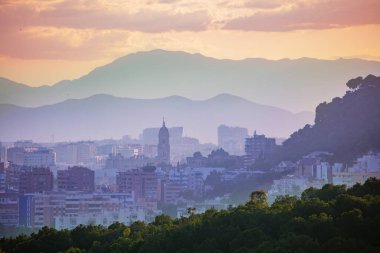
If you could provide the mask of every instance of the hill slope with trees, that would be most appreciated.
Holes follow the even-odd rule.
[[[315,125],[307,125],[302,129],[292,134],[290,138],[283,143],[282,151],[283,159],[295,160],[314,151],[326,151],[334,154],[333,160],[340,162],[352,162],[353,159],[371,150],[375,150],[380,148],[380,77],[370,75],[365,78],[360,77],[350,80],[346,85],[351,89],[341,98],[335,98],[329,103],[320,103],[316,109]]]
[[[380,180],[371,178],[362,185],[358,184],[347,190],[345,186],[326,185],[320,190],[310,188],[304,191],[301,198],[285,196],[279,197],[271,206],[267,205],[265,193],[260,191],[253,192],[250,197],[250,201],[244,205],[226,210],[219,211],[211,209],[202,214],[195,214],[193,209],[189,208],[190,217],[186,218],[173,219],[166,215],[157,216],[154,222],[150,224],[135,222],[129,226],[120,223],[116,223],[108,227],[96,226],[85,226],[81,225],[72,230],[57,230],[45,227],[38,232],[27,236],[0,239],[0,249],[8,253],[25,252],[63,252],[67,253],[82,252],[109,252],[113,253],[126,252],[163,252],[167,253],[206,252],[244,253],[305,252],[347,252],[380,252],[380,242],[377,237],[380,233]]]

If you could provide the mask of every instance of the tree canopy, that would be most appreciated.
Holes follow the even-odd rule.
[[[348,189],[344,186],[325,185],[322,189],[310,188],[304,191],[301,198],[286,196],[279,196],[271,206],[266,205],[266,193],[261,191],[256,191],[251,194],[250,199],[246,204],[227,210],[219,210],[211,209],[202,214],[191,213],[188,218],[184,217],[173,219],[166,215],[157,216],[154,222],[148,224],[139,221],[127,226],[121,223],[115,223],[108,227],[92,225],[85,226],[81,225],[72,230],[57,230],[45,227],[29,236],[22,235],[17,237],[0,239],[0,249],[8,253],[29,252],[95,253],[106,252],[116,253],[127,252],[163,252],[167,253],[186,252],[250,253],[299,252],[380,252],[380,242],[377,237],[380,233],[380,180],[371,178],[362,185],[358,184]]]
[[[329,103],[324,102],[318,105],[316,109],[315,125],[307,125],[303,128],[293,133],[290,138],[285,141],[282,148],[279,152],[279,159],[286,160],[295,160],[300,158],[305,155],[314,151],[325,151],[333,153],[332,161],[339,162],[350,163],[354,159],[373,149],[378,149],[380,145],[380,78],[369,74],[366,78],[358,77],[347,82],[347,86],[351,89],[341,98],[335,98]]]

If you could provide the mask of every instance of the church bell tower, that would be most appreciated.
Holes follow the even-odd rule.
[[[158,137],[159,141],[157,149],[158,159],[159,163],[170,164],[170,150],[169,137],[169,133],[168,129],[165,125],[165,121],[163,118],[163,122],[162,126],[159,131],[159,135]]]

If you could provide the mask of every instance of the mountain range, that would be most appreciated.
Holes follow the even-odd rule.
[[[149,99],[178,95],[193,99],[207,99],[221,93],[233,94],[258,103],[276,106],[293,112],[312,111],[320,102],[329,101],[334,97],[343,95],[345,91],[344,83],[354,76],[365,76],[369,74],[380,75],[380,62],[355,59],[321,60],[308,58],[275,60],[255,59],[233,60],[223,60],[211,58],[198,54],[158,50],[146,52],[139,52],[122,57],[109,64],[95,69],[86,75],[74,80],[65,80],[50,86],[32,87],[5,79],[0,77],[0,104],[10,104],[27,107],[33,107],[57,103],[70,99],[86,98],[98,94],[106,94],[121,97],[125,97]]]
[[[217,135],[217,127],[221,124],[246,127],[251,131],[256,130],[260,133],[275,137],[287,137],[296,130],[313,121],[314,114],[310,112],[294,113],[271,106],[257,104],[237,96],[226,94],[222,94],[206,100],[192,100],[178,96],[172,96],[160,99],[137,99],[116,97],[109,95],[97,95],[82,99],[71,99],[56,104],[30,108],[4,104],[0,105],[0,141],[11,141],[23,139],[30,139],[41,142],[50,141],[53,135],[56,141],[69,141],[111,138],[120,138],[124,135],[138,136],[145,127],[161,127],[163,115],[168,127],[177,126],[183,126],[185,135],[199,138],[201,142],[211,142],[216,143]]]

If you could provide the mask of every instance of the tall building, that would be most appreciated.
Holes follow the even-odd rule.
[[[105,165],[105,169],[114,169],[121,170],[125,169],[125,163],[126,165],[125,158],[119,153],[117,154],[109,154],[106,160]]]
[[[172,127],[168,129],[172,140],[177,140],[182,138],[183,136],[183,127]]]
[[[24,193],[35,193],[47,191],[51,191],[53,188],[53,174],[51,170],[47,168],[39,167],[34,167],[34,168],[10,164],[5,170],[5,192]]]
[[[55,166],[56,160],[56,153],[51,150],[43,148],[40,148],[36,150],[32,150],[29,152],[25,152],[24,155],[24,160],[23,164],[24,166],[33,167],[50,167]]]
[[[33,227],[34,217],[34,207],[33,198],[34,194],[21,194],[23,195],[19,195],[19,226],[28,227]],[[40,194],[42,193],[38,193],[38,195]]]
[[[5,160],[5,156],[3,154],[3,148],[1,140],[0,142],[0,162],[6,161]]]
[[[275,139],[273,138],[268,138],[264,136],[266,135],[257,135],[255,131],[253,137],[247,138],[245,140],[245,151],[246,155],[245,160],[245,166],[249,166],[253,165],[256,161],[256,160],[260,158],[264,159],[272,155],[274,151],[276,146]]]
[[[26,168],[21,171],[19,175],[20,175],[19,184],[19,192],[22,193],[35,193],[40,192],[49,191],[53,190],[53,174],[50,169],[46,168],[42,168],[37,167],[30,169],[31,168]]]
[[[13,164],[19,165],[23,165],[24,159],[24,152],[25,152],[24,148],[18,147],[11,147],[13,148],[8,148],[7,153],[7,161]]]
[[[82,164],[86,164],[90,163],[92,157],[93,158],[96,154],[96,147],[94,142],[88,141],[86,142],[80,142],[76,144],[77,148],[77,163]]]
[[[66,164],[77,164],[77,146],[73,143],[67,143],[63,144],[58,144],[58,145],[54,147],[54,149],[56,153],[56,159],[57,163]]]
[[[95,188],[95,175],[94,171],[85,167],[76,166],[70,167],[66,170],[57,170],[57,182],[58,190],[69,191],[94,192]]]
[[[134,204],[132,193],[111,193],[107,194],[99,193],[58,192],[48,192],[50,193],[29,194],[21,195],[19,199],[19,225],[27,227],[40,228],[44,226],[53,227],[58,229],[73,228],[80,224],[100,224],[104,226],[108,226],[117,221],[127,223],[137,219],[136,214],[137,207]],[[0,202],[0,209],[2,204]]]
[[[136,201],[141,201],[142,198],[146,201],[155,202],[159,201],[161,198],[161,182],[155,171],[156,168],[152,166],[146,166],[139,170],[137,169],[124,172],[119,172],[116,178],[118,191],[121,192],[134,192],[134,196]]]
[[[166,128],[165,123],[165,121],[163,121],[163,124],[159,131],[158,137],[159,137],[158,145],[157,150],[157,155],[158,161],[159,163],[170,164],[170,152],[169,133],[168,128]]]
[[[230,154],[235,155],[243,155],[244,153],[244,141],[248,136],[248,131],[246,128],[236,127],[231,127],[224,125],[220,125],[218,128],[218,146],[222,148]]]
[[[20,184],[20,176],[22,169],[21,171],[21,166],[14,164],[11,163],[4,171],[5,171],[5,191],[8,192],[19,192]]]
[[[4,162],[0,162],[0,193],[3,192],[5,192],[6,188],[6,171],[5,164]]]
[[[4,146],[2,146],[0,151],[1,155],[0,153],[1,157],[1,161],[5,162],[7,157],[7,148]]]
[[[0,223],[4,226],[18,226],[19,224],[19,197],[17,193],[0,193]]]
[[[54,149],[56,153],[56,157],[57,163],[66,164],[86,164],[90,163],[92,159],[96,156],[96,147],[94,142],[88,141],[81,141],[83,142],[69,143],[65,143],[57,145]]]
[[[33,167],[48,167],[55,166],[56,158],[56,154],[52,150],[44,148],[36,147],[24,147],[16,146],[18,147],[9,148],[7,152],[7,159],[10,163],[18,165]]]
[[[162,201],[167,204],[176,204],[184,200],[181,197],[184,195],[191,196],[191,198],[202,198],[204,190],[204,183],[203,176],[202,172],[187,168],[185,169],[174,169],[169,171],[162,183]]]
[[[148,145],[152,145],[157,144],[158,140],[158,136],[159,128],[145,128],[140,136],[140,140],[141,140],[143,144]]]

